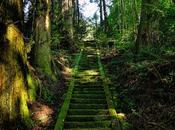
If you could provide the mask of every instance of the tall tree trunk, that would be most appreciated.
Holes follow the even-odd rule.
[[[99,6],[100,8],[100,24],[102,28],[103,25],[103,11],[102,0],[100,0]]]
[[[108,23],[107,14],[106,5],[106,1],[105,0],[101,0],[103,1],[103,9],[104,13],[103,11],[104,15],[104,32],[107,33],[108,31]]]
[[[62,3],[62,11],[64,23],[65,25],[64,24],[64,29],[67,31],[68,35],[69,38],[71,38],[69,39],[73,41],[73,4],[72,0],[63,0]]]
[[[121,34],[123,35],[125,28],[125,4],[123,0],[120,0],[120,6],[121,20]]]
[[[77,22],[79,28],[80,18],[80,13],[79,4],[79,0],[76,0],[76,6],[77,18]]]
[[[158,32],[159,20],[159,15],[158,13],[154,12],[156,11],[152,8],[158,5],[159,1],[160,0],[144,0],[142,1],[141,12],[141,16],[140,23],[138,27],[138,33],[135,45],[136,49],[136,52],[138,52],[140,44],[141,45],[152,45],[156,43],[157,41],[158,43],[159,36]],[[156,15],[154,14],[156,13]]]
[[[15,21],[20,28],[21,26],[20,20],[23,19],[23,15],[22,0],[6,0],[1,3],[1,5],[0,10],[3,17],[0,22],[0,29],[1,27],[0,36],[0,125],[1,127],[4,122],[12,122],[12,121],[16,122],[20,120],[19,117],[26,123],[29,125],[29,112],[27,104],[28,97],[26,83],[28,75],[27,74],[27,57],[26,55],[24,42],[22,33],[20,31],[17,26],[13,24]]]
[[[73,18],[74,14],[74,9],[73,2],[74,4],[75,0],[62,0],[62,5],[61,9],[62,9],[61,11],[62,17],[61,21],[62,19],[62,25],[61,34],[63,39],[61,40],[61,44],[63,48],[69,48],[73,51],[75,51],[75,47],[74,40],[75,36],[74,35],[74,24],[73,26],[74,16]]]
[[[50,35],[51,29],[50,13],[51,5],[51,1],[49,0],[42,0],[38,3],[37,4],[37,12],[38,17],[36,18],[35,25],[35,36],[34,41],[35,39],[34,52],[34,66],[46,74],[50,76],[52,75],[51,66],[50,46],[50,42],[51,34]]]

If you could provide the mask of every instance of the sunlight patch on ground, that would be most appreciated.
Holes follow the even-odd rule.
[[[86,75],[93,75],[91,76],[95,75],[99,75],[99,72],[96,70],[92,69],[90,70],[86,70],[80,73],[79,75],[83,75],[81,76]]]
[[[95,82],[97,82],[99,79],[99,77],[94,77],[94,75],[85,75],[87,76],[83,76],[78,79],[78,81],[80,81],[82,83]]]
[[[52,118],[53,112],[54,112],[52,108],[44,104],[38,103],[40,102],[34,102],[36,103],[32,104],[31,109],[32,119],[33,119],[40,124],[44,125],[48,125],[49,124],[53,121]]]

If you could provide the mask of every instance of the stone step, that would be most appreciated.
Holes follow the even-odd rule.
[[[70,103],[70,109],[107,109],[107,104],[81,104],[75,103],[77,104],[73,103]]]
[[[69,115],[66,117],[66,121],[80,122],[95,121],[102,121],[109,120],[112,118],[108,115]]]
[[[90,82],[85,82],[79,81],[75,81],[75,85],[79,86],[78,85],[80,86],[82,85],[93,86],[99,86],[97,85],[102,86],[103,85],[103,81],[101,79],[100,81]]]
[[[105,95],[103,94],[74,94],[73,93],[72,98],[81,98],[94,99],[106,99]]]
[[[111,121],[92,121],[90,122],[65,122],[64,124],[64,128],[110,128],[111,126]]]
[[[104,91],[100,90],[102,91],[73,91],[73,94],[105,94]]]
[[[75,87],[74,90],[75,91],[103,91],[104,90],[103,87],[86,87],[82,88],[84,87],[78,87],[80,88]]]
[[[88,103],[86,104],[90,103],[88,104],[92,103],[101,104],[106,104],[107,103],[105,99],[94,99],[80,98],[72,98],[71,101],[71,103],[84,103],[82,104]]]
[[[87,85],[83,84],[81,85],[75,85],[74,88],[103,88],[103,86],[101,85]]]
[[[68,112],[68,114],[73,115],[108,115],[109,113],[108,109],[69,109]]]
[[[111,128],[73,128],[71,129],[63,129],[66,130],[111,130]]]

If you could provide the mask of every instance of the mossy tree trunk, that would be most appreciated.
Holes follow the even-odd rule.
[[[37,17],[35,21],[35,36],[34,41],[35,39],[34,52],[34,65],[35,67],[49,76],[53,75],[52,74],[51,67],[51,57],[50,52],[51,34],[51,22],[50,18],[51,2],[50,0],[41,0],[37,2]]]
[[[138,33],[135,46],[136,46],[136,52],[138,52],[140,46],[151,45],[155,44],[159,42],[159,21],[160,17],[159,10],[157,10],[157,7],[159,3],[159,0],[143,0],[142,3],[141,10],[141,14],[140,23],[138,27]]]
[[[25,47],[22,33],[20,31],[17,26],[12,23],[16,22],[20,28],[22,24],[19,22],[22,18],[23,16],[22,9],[23,11],[22,4],[23,0],[6,0],[1,3],[1,12],[2,18],[0,22],[0,26],[1,30],[0,33],[0,126],[5,122],[15,122],[19,121],[19,118],[25,123],[29,125],[29,112],[27,104],[28,99],[27,86],[26,88],[27,78],[27,56],[25,51]]]
[[[74,24],[73,26],[74,16],[73,18],[74,14],[74,7],[73,5],[75,1],[73,0],[62,0],[61,10],[62,18],[62,28],[61,33],[62,37],[64,37],[62,42],[63,46],[68,48],[69,47],[70,49],[74,49]]]

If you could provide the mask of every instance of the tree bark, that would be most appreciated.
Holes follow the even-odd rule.
[[[103,11],[102,0],[100,0],[99,6],[100,8],[100,24],[102,28],[103,25]]]
[[[154,9],[152,8],[155,7],[157,4],[158,6],[159,0],[144,0],[142,1],[141,12],[141,16],[140,23],[138,27],[138,33],[135,45],[136,51],[137,53],[138,51],[140,46],[143,45],[152,45],[157,43],[158,41],[159,43],[158,25],[159,27],[159,14],[154,14],[156,13]]]
[[[108,23],[107,14],[106,5],[106,1],[104,0],[102,0],[103,4],[103,8],[104,18],[104,32],[107,33],[108,31]]]
[[[27,57],[22,33],[20,31],[16,25],[12,24],[22,19],[23,15],[22,10],[23,12],[22,4],[22,0],[7,0],[1,3],[1,8],[3,8],[2,12],[3,19],[1,19],[0,24],[0,28],[2,29],[0,32],[0,86],[0,125],[1,127],[4,122],[16,122],[21,119],[18,118],[20,117],[24,123],[29,125],[29,112],[27,104],[28,98],[27,88],[26,85],[28,73],[27,64]],[[17,22],[17,24],[20,28],[22,23],[18,22]]]
[[[41,0],[37,5],[37,17],[35,21],[35,34],[34,41],[35,39],[34,52],[34,66],[46,74],[50,76],[52,76],[51,65],[50,47],[51,37],[51,22],[50,18],[51,2],[50,0]]]

